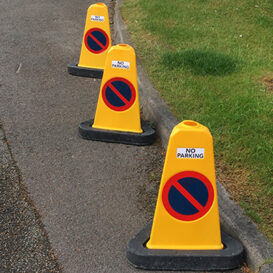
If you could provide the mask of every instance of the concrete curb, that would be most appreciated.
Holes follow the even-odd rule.
[[[256,271],[263,273],[268,273],[273,272],[273,263],[267,265],[266,262],[269,258],[273,259],[273,246],[257,228],[257,226],[246,215],[242,209],[229,198],[229,195],[220,182],[218,182],[218,198],[221,222],[222,229],[241,241],[244,246],[246,254],[246,261],[249,267]],[[163,144],[164,148],[167,148],[169,136],[173,128],[178,122],[178,121],[170,111],[167,105],[160,97],[158,92],[153,86],[141,65],[139,60],[137,59],[138,82],[141,102],[143,113],[145,117],[154,123],[157,129],[157,133]],[[132,42],[126,26],[122,19],[120,12],[120,8],[122,4],[122,0],[116,0],[114,19],[114,33],[113,37],[116,44],[123,43],[132,44]]]

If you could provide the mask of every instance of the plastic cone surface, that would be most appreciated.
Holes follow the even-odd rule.
[[[161,181],[150,239],[146,246],[151,249],[169,249],[192,250],[214,250],[223,248],[221,240],[215,173],[213,146],[213,140],[208,128],[194,121],[184,121],[174,127],[170,136]]]
[[[139,101],[137,79],[136,58],[134,49],[128,45],[120,45],[112,46],[107,55],[104,72],[102,80],[98,102],[94,121],[93,128],[108,130],[126,131],[127,132],[142,133],[140,117]]]
[[[110,31],[109,18],[107,6],[103,3],[97,3],[92,5],[88,8],[84,33],[81,51],[78,67],[82,67],[91,68],[104,69],[106,57],[107,53],[111,47],[111,38]]]

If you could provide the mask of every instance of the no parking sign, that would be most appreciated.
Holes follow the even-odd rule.
[[[203,175],[197,172],[189,171],[185,171],[177,174],[171,177],[166,183],[163,189],[162,195],[162,199],[164,206],[168,213],[177,219],[184,221],[191,221],[196,220],[200,218],[206,214],[210,209],[214,199],[214,193],[212,185],[208,179]]]
[[[101,85],[97,107],[94,121],[92,128],[107,130],[119,135],[118,140],[123,133],[125,140],[133,139],[132,133],[136,133],[144,139],[145,134],[141,134],[146,130],[142,127],[140,114],[136,65],[136,56],[133,48],[126,44],[112,46],[108,52],[105,65],[105,68]]]
[[[109,38],[105,31],[101,30],[103,29],[96,28],[92,28],[86,32],[84,40],[85,45],[88,50],[95,54],[98,54],[104,51],[108,48],[109,42]]]
[[[97,78],[102,78],[105,66],[106,57],[108,52],[111,47],[111,38],[108,9],[104,3],[91,4],[87,11],[86,19],[79,61],[78,63],[72,63],[68,65],[68,71],[71,75],[84,77]]]
[[[135,100],[136,96],[136,92],[134,87],[133,84],[126,79],[116,77],[118,78],[113,78],[107,81],[104,85],[102,89],[102,95],[104,103],[111,109],[117,111],[123,111],[129,109],[133,104]]]
[[[213,144],[212,137],[207,127],[204,126],[197,122],[190,120],[186,120],[175,126],[170,136],[166,157],[164,165],[152,229],[147,247],[151,249],[183,249],[187,250],[222,249],[223,245],[221,241],[221,237],[217,199],[216,183],[213,150]]]

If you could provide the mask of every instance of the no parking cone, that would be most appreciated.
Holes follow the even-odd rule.
[[[152,228],[150,224],[129,242],[127,249],[127,257],[133,265],[140,268],[158,270],[225,270],[235,268],[242,264],[243,247],[240,243],[223,232],[221,237],[219,218],[212,137],[208,129],[204,126],[194,121],[183,121],[174,128],[170,137],[164,166]]]
[[[138,89],[137,80],[136,59],[135,52],[133,48],[125,44],[112,46],[107,55],[105,69],[102,80],[96,112],[94,120],[84,122],[79,125],[79,134],[86,139],[129,144],[138,145],[147,145],[152,144],[155,139],[155,131],[145,121],[141,120],[140,115]]]
[[[96,78],[102,78],[106,57],[108,51],[111,47],[111,38],[110,31],[109,18],[107,6],[103,3],[97,3],[92,5],[88,8],[84,33],[80,57],[78,64],[68,64],[68,72],[73,75],[78,76]]]

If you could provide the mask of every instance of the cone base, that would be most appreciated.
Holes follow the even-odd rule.
[[[86,77],[92,78],[96,78],[101,79],[103,75],[103,71],[102,69],[90,68],[77,66],[79,65],[74,63],[68,65],[68,73],[75,76]]]
[[[221,250],[171,250],[149,249],[145,247],[145,245],[149,239],[152,225],[151,221],[147,226],[136,235],[127,245],[127,258],[134,267],[149,270],[182,270],[201,271],[230,270],[239,267],[243,261],[243,247],[240,242],[239,242],[228,235],[222,232],[222,242],[225,247]]]
[[[138,133],[118,131],[107,130],[97,129],[92,127],[94,121],[93,119],[88,121],[82,122],[79,126],[79,134],[82,138],[90,140],[106,142],[119,143],[141,146],[151,145],[155,140],[155,130],[151,127],[150,127],[146,121],[141,120],[141,127],[144,133]]]

